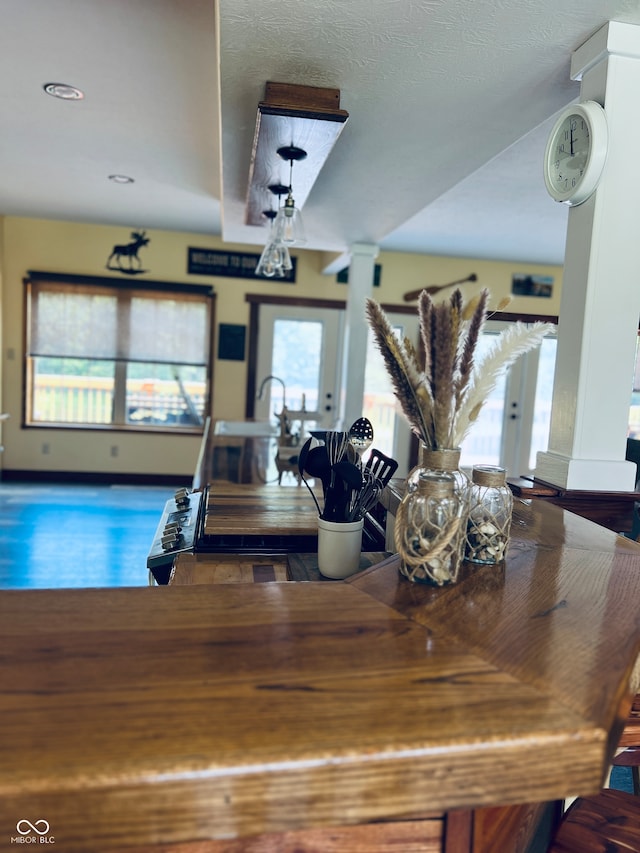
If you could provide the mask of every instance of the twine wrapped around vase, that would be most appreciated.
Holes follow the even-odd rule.
[[[396,549],[401,559],[400,572],[412,582],[423,582],[442,585],[456,581],[461,560],[464,537],[463,515],[464,505],[454,490],[454,481],[451,475],[437,475],[425,472],[420,476],[415,491],[406,493],[400,504],[396,517],[394,533]]]

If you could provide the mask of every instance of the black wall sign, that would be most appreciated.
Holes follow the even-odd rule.
[[[277,282],[295,283],[297,258],[291,257],[293,269],[282,278],[270,279],[264,276],[256,276],[255,271],[260,257],[259,253],[248,253],[213,250],[188,247],[188,273],[201,275],[279,281]]]
[[[349,267],[345,267],[344,269],[337,273],[336,278],[336,282],[341,283],[348,284],[348,279]],[[381,264],[374,264],[374,275],[373,286],[377,287],[380,286],[381,276]]]
[[[243,361],[245,356],[246,325],[226,324],[219,324],[218,360],[230,360]]]

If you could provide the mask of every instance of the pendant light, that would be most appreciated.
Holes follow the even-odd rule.
[[[284,278],[288,272],[292,269],[292,263],[287,246],[280,240],[276,240],[268,242],[262,253],[255,271],[256,275],[271,278]]]
[[[290,165],[289,185],[287,191],[287,197],[283,205],[278,211],[274,224],[276,233],[285,245],[301,245],[306,243],[306,238],[300,210],[295,205],[292,187],[292,179],[293,163],[307,158],[307,151],[292,145],[282,147],[277,150],[278,155],[284,160],[288,161]]]
[[[270,220],[269,236],[254,273],[259,276],[282,278],[292,269],[292,263],[287,247],[283,242],[276,225],[277,213],[272,209],[263,211],[263,216]],[[281,184],[276,184],[269,187],[272,194],[277,195],[279,202],[282,195],[288,192],[288,187]],[[280,210],[280,202],[277,206]]]

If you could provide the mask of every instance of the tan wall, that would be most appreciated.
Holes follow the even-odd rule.
[[[177,475],[189,478],[195,467],[200,442],[198,437],[73,430],[22,428],[23,338],[23,278],[28,270],[89,275],[116,275],[104,268],[113,245],[129,242],[129,228],[6,217],[1,222],[0,240],[2,312],[2,393],[0,410],[12,414],[1,432],[6,451],[0,461],[5,468],[13,470],[77,471]],[[139,252],[147,275],[140,278],[213,285],[216,295],[216,332],[218,323],[248,324],[249,313],[245,293],[336,299],[346,299],[348,287],[321,273],[326,257],[313,251],[297,251],[298,269],[296,285],[256,280],[197,276],[187,274],[187,247],[249,251],[261,251],[259,246],[223,244],[219,238],[204,235],[147,230],[150,243]],[[431,284],[441,284],[465,277],[474,271],[478,276],[477,284],[466,284],[465,296],[485,287],[491,289],[493,306],[510,291],[512,273],[538,273],[556,277],[552,299],[514,297],[509,312],[558,314],[562,268],[381,252],[378,262],[382,265],[381,286],[373,292],[379,302],[403,304],[403,293]],[[214,360],[213,417],[241,420],[244,414],[247,365],[243,362]],[[116,458],[110,454],[114,444],[119,450]],[[49,447],[49,454],[41,452],[45,442]]]

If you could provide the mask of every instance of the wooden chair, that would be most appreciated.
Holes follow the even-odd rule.
[[[599,794],[592,797],[579,798],[574,801],[564,815],[547,853],[614,853],[618,851],[622,853],[640,853],[640,799],[633,795],[622,791],[606,789]]]
[[[640,694],[636,694],[622,734],[617,747],[622,750],[612,760],[613,767],[629,767],[631,771],[633,792],[636,796],[640,796]]]
[[[638,773],[640,765],[640,694],[636,694],[618,745],[621,750],[613,759],[612,766],[631,767],[633,783],[633,794],[607,788],[598,795],[576,799],[565,812],[548,853],[605,853],[621,851],[640,853],[640,789]]]

